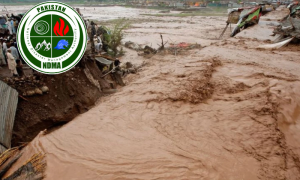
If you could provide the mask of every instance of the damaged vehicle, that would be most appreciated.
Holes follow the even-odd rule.
[[[223,36],[225,32],[229,25],[230,24],[237,24],[237,25],[233,30],[230,36],[233,37],[243,29],[255,24],[258,24],[259,20],[262,15],[264,15],[269,12],[274,10],[274,9],[271,5],[264,3],[260,3],[260,4],[253,7],[248,7],[236,8],[228,9],[228,18],[226,22],[226,26],[219,37],[219,39]]]
[[[252,25],[257,24],[258,24],[260,18],[262,14],[262,8],[261,6],[257,6],[257,7],[249,9],[250,8],[244,9],[242,10],[239,16],[239,21],[238,19],[237,25],[233,30],[230,36],[233,37],[243,29],[244,29]]]

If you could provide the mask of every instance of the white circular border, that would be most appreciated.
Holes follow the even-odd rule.
[[[25,42],[30,53],[37,59],[41,60],[41,62],[63,62],[60,60],[61,61],[56,60],[58,59],[65,54],[69,53],[67,57],[64,57],[64,59],[68,59],[76,49],[78,47],[79,39],[79,38],[75,41],[75,37],[77,36],[77,37],[81,36],[80,35],[78,27],[77,30],[74,32],[75,26],[76,24],[69,20],[71,19],[66,16],[66,15],[58,13],[58,12],[47,12],[43,14],[41,14],[31,19],[28,19],[27,22],[29,22],[25,24],[26,27],[30,27],[28,31],[29,31],[29,34],[25,34],[24,38],[26,39],[31,38],[30,33],[36,21],[35,20],[40,18],[44,16],[53,14],[54,15],[58,15],[66,19],[72,27],[73,33],[74,33],[73,37],[73,43],[69,46],[69,50],[61,56],[53,58],[46,57],[42,55],[37,52],[31,42],[31,40],[29,43]],[[44,59],[43,60],[39,59],[39,57],[40,56],[43,56]],[[62,39],[66,36],[58,36],[56,37],[61,37]],[[72,49],[71,47],[74,45],[76,45],[76,47]],[[55,45],[51,44],[53,49],[54,46],[55,48]],[[41,39],[41,41],[42,43],[44,39]],[[54,36],[56,35],[53,32]],[[39,54],[40,55],[38,56],[37,54]],[[52,32],[52,29],[51,30]]]
[[[29,10],[23,17],[19,25],[18,30],[24,28],[24,38],[25,40],[26,41],[26,32],[28,32],[29,37],[30,35],[30,31],[26,30],[29,28],[26,28],[28,24],[33,24],[37,21],[27,21],[30,19],[34,19],[38,18],[34,16],[44,16],[46,12],[39,15],[37,14],[39,14],[36,9],[37,7],[47,5],[57,5],[64,6],[66,9],[64,13],[65,13],[65,14],[55,11],[51,10],[48,10],[52,12],[53,13],[46,13],[49,14],[58,14],[63,17],[65,18],[65,19],[71,19],[73,20],[68,22],[71,24],[74,33],[75,30],[78,36],[77,40],[79,43],[79,38],[82,38],[83,42],[83,46],[80,50],[79,56],[69,65],[67,67],[60,69],[57,73],[57,69],[45,69],[36,67],[32,62],[30,62],[24,53],[22,49],[21,38],[19,38],[19,32],[17,32],[17,39],[19,50],[21,55],[29,66],[38,71],[45,74],[59,74],[67,71],[78,63],[83,55],[86,49],[87,43],[87,34],[85,26],[82,19],[78,13],[72,8],[66,4],[59,2],[46,2],[38,4]],[[58,62],[56,61],[44,61],[39,58],[38,58],[34,57],[42,62]],[[80,37],[80,29],[81,27],[83,32],[83,37]],[[79,27],[75,28],[72,26],[73,25],[75,24],[79,23]],[[64,60],[66,60],[73,54],[69,53],[68,58],[63,58],[61,62]],[[74,44],[75,38],[75,32],[74,34],[72,46]],[[78,47],[78,43],[74,50],[75,51]],[[66,18],[64,17],[68,17],[65,15],[66,13],[70,18]],[[33,27],[32,25],[29,29],[31,30]],[[29,52],[31,50],[30,49],[26,47],[27,48]],[[33,46],[31,45],[31,41],[30,44],[32,48]],[[25,41],[25,43],[27,46],[27,44]],[[57,58],[53,58],[51,59],[55,59]],[[44,71],[47,70],[47,72]],[[24,23],[27,22],[26,24]]]

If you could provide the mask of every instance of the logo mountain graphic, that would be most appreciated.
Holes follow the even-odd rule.
[[[51,48],[51,43],[49,42],[48,44],[45,39],[41,44],[40,42],[36,45],[35,50],[38,51],[43,47],[45,46],[44,52],[45,51],[49,51]]]

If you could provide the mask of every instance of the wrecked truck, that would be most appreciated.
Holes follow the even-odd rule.
[[[219,38],[219,39],[222,37],[229,25],[230,24],[237,24],[237,25],[233,30],[230,36],[231,37],[233,37],[243,29],[247,28],[247,27],[258,23],[261,16],[264,12],[264,14],[270,11],[271,11],[265,4],[261,4],[261,5],[254,7],[232,8],[234,9],[228,9],[228,18],[226,22],[227,23]]]
[[[243,29],[244,29],[252,25],[257,24],[258,24],[260,18],[262,14],[262,8],[261,6],[257,6],[257,7],[249,9],[244,9],[239,16],[239,22],[238,20],[237,25],[233,30],[230,36],[233,37]]]

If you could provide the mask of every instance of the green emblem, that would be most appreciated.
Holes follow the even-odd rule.
[[[45,2],[37,5],[28,11],[22,19],[18,28],[17,36],[18,48],[21,55],[28,65],[37,71],[47,74],[57,74],[65,72],[76,65],[79,62],[85,51],[87,42],[87,38],[85,25],[79,14],[72,8],[64,3],[56,2]]]

